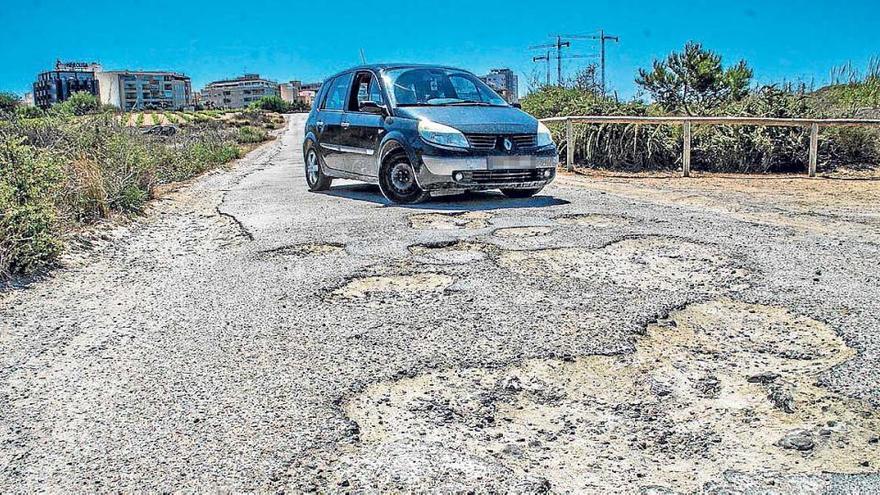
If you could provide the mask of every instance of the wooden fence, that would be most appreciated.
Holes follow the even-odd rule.
[[[736,125],[798,127],[810,128],[810,142],[808,172],[809,177],[815,177],[818,158],[818,142],[819,128],[837,126],[845,127],[880,126],[880,119],[816,119],[740,117],[664,117],[621,116],[568,116],[542,119],[543,123],[555,123],[566,122],[566,166],[570,171],[574,166],[574,123],[601,124],[683,125],[682,177],[689,177],[691,168],[692,125]]]

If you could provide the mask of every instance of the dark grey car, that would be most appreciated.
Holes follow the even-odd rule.
[[[557,149],[547,128],[536,119],[506,102],[472,73],[451,67],[397,64],[356,67],[329,78],[318,93],[307,121],[303,148],[308,186],[313,191],[329,189],[333,178],[354,179],[378,184],[385,197],[396,203],[422,202],[428,195],[499,188],[508,197],[531,197],[554,179],[557,160]]]

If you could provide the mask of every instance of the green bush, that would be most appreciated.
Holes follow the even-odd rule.
[[[20,104],[18,97],[10,93],[0,92],[0,117],[4,114],[9,114],[13,113]]]
[[[21,105],[16,108],[15,116],[21,119],[28,119],[39,118],[45,116],[45,112],[41,109],[35,106]]]
[[[99,100],[92,94],[85,92],[75,92],[66,101],[53,105],[51,110],[56,113],[69,115],[80,116],[97,112],[101,107]]]
[[[31,273],[50,265],[60,252],[62,244],[59,233],[57,216],[52,197],[61,183],[60,169],[54,161],[38,155],[33,148],[23,145],[20,137],[1,135],[0,140],[0,274],[7,276],[13,273]]]
[[[269,138],[266,130],[251,126],[246,125],[239,128],[239,132],[237,138],[238,142],[243,144],[263,142]]]
[[[280,113],[287,113],[293,111],[293,106],[278,96],[265,96],[250,104],[250,108]]]

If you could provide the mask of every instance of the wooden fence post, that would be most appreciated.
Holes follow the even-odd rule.
[[[690,177],[691,161],[691,143],[692,139],[691,132],[691,122],[686,120],[683,124],[683,145],[682,168],[682,177]]]
[[[816,173],[818,157],[818,123],[814,122],[811,126],[810,144],[809,155],[808,173],[809,177],[815,177]]]
[[[566,119],[566,148],[567,154],[566,167],[568,171],[574,171],[574,160],[575,150],[574,135],[573,122],[571,118]]]

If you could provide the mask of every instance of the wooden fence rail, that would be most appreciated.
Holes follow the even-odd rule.
[[[686,117],[600,116],[567,116],[542,119],[543,123],[555,123],[566,122],[566,166],[570,171],[574,166],[574,123],[601,124],[635,124],[658,125],[683,125],[682,177],[690,177],[692,129],[692,125],[746,125],[757,126],[802,127],[810,129],[810,140],[808,173],[810,177],[815,177],[818,158],[818,136],[820,127],[847,127],[880,126],[880,119],[817,119],[745,117]]]

